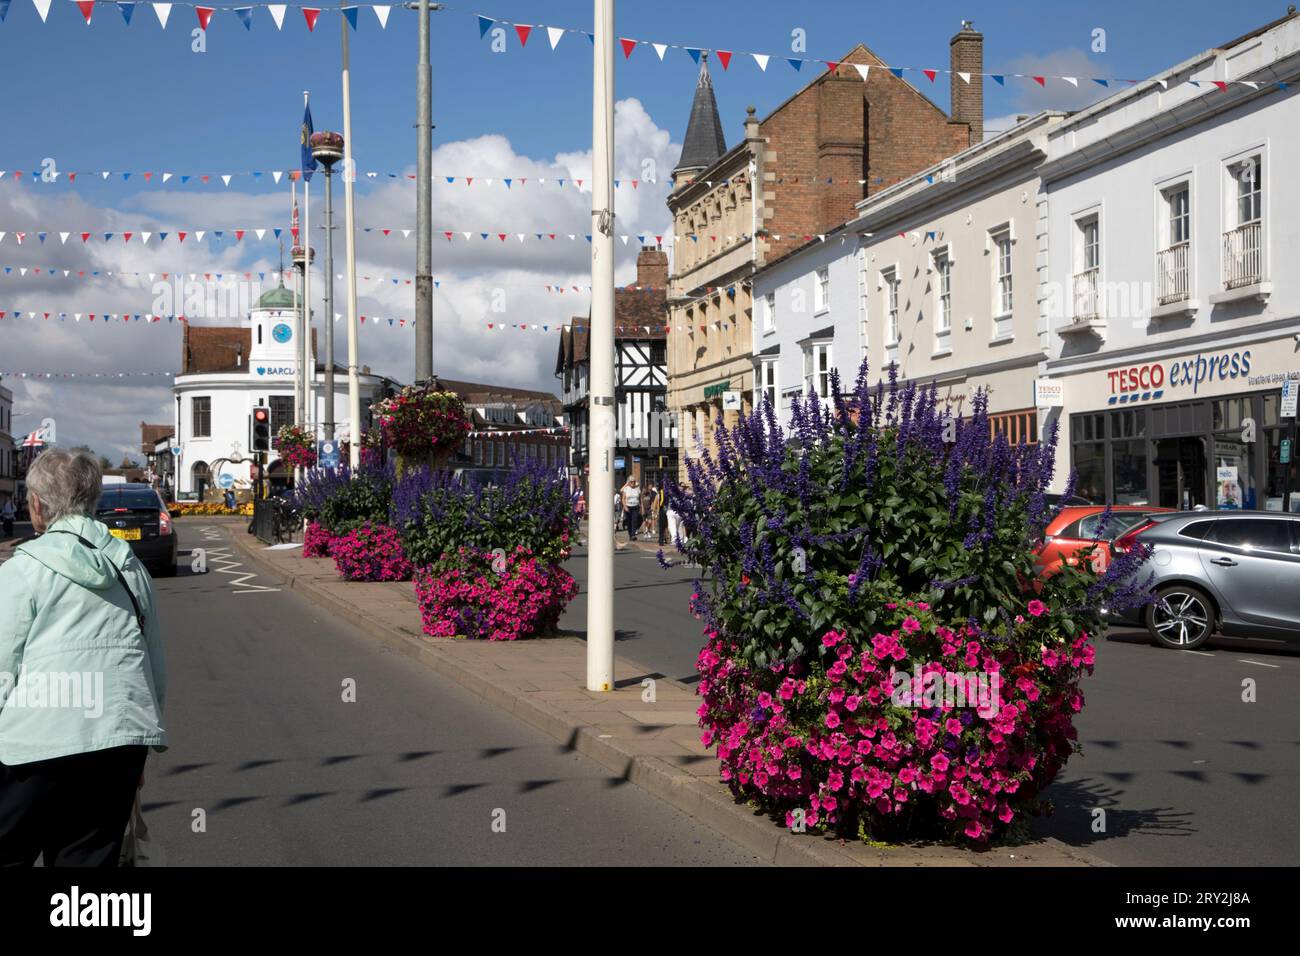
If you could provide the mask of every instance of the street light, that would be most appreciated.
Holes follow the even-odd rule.
[[[431,172],[432,128],[430,38],[430,12],[445,9],[443,4],[421,0],[404,4],[405,9],[419,10],[419,60],[417,71],[417,255],[415,283],[415,382],[426,382],[433,378],[432,347],[432,284]]]
[[[325,346],[326,354],[324,380],[325,403],[324,416],[324,438],[329,441],[335,439],[335,428],[333,302],[334,274],[332,206],[332,171],[334,164],[344,158],[344,140],[340,134],[330,131],[320,131],[311,135],[310,144],[313,158],[324,167],[325,179],[326,280],[324,300],[325,312]]]

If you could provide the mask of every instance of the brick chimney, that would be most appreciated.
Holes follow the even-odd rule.
[[[972,21],[964,20],[961,29],[950,40],[951,121],[969,124],[970,130],[969,146],[983,141],[983,65],[983,35],[973,29]],[[963,80],[959,73],[969,74],[969,83]]]
[[[636,284],[641,287],[650,287],[660,291],[666,290],[668,279],[668,258],[666,252],[656,247],[643,246],[637,257],[637,279]]]
[[[854,205],[865,196],[865,188],[859,181],[865,178],[863,154],[865,136],[863,86],[859,75],[846,65],[823,76],[818,84],[815,138],[817,153],[817,194],[813,232],[827,232],[854,217]]]

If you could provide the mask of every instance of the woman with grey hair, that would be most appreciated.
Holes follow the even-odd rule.
[[[116,866],[149,746],[163,751],[167,740],[162,718],[165,677],[163,650],[150,577],[125,542],[114,537],[93,515],[101,492],[102,472],[91,456],[52,449],[39,456],[28,469],[27,486],[32,524],[39,537],[17,548],[12,558],[0,567],[0,866],[30,866],[43,854],[45,866]]]

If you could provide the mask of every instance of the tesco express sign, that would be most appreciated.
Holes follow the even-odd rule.
[[[1108,404],[1123,404],[1160,399],[1167,389],[1181,389],[1190,387],[1192,394],[1197,394],[1201,385],[1217,381],[1225,381],[1247,376],[1250,371],[1251,354],[1249,349],[1207,356],[1199,354],[1189,358],[1172,360],[1166,363],[1151,363],[1110,370],[1107,374],[1110,393]]]

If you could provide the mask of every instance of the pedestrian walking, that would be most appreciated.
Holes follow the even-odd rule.
[[[660,485],[656,509],[657,521],[657,537],[658,543],[661,547],[668,544],[668,518],[669,510],[666,489],[666,485]]]
[[[12,538],[14,535],[14,525],[16,513],[16,509],[11,498],[6,498],[2,506],[0,504],[0,526],[2,530],[0,537],[6,538]]]
[[[0,692],[0,866],[31,866],[42,855],[46,866],[116,866],[143,774],[147,749],[165,750],[167,739],[162,717],[166,680],[162,643],[150,576],[125,543],[92,517],[101,492],[102,472],[91,456],[51,448],[33,462],[27,474],[28,502],[36,539],[19,547],[0,570],[0,674],[14,680]],[[39,706],[28,695],[28,688],[44,687]]]
[[[225,506],[227,510],[234,511],[236,508],[237,502],[235,493],[233,489],[227,488],[224,493]]]
[[[638,484],[638,480],[634,474],[624,486],[621,493],[622,497],[623,512],[626,520],[626,529],[629,536],[629,541],[635,541],[640,524],[642,492]]]

